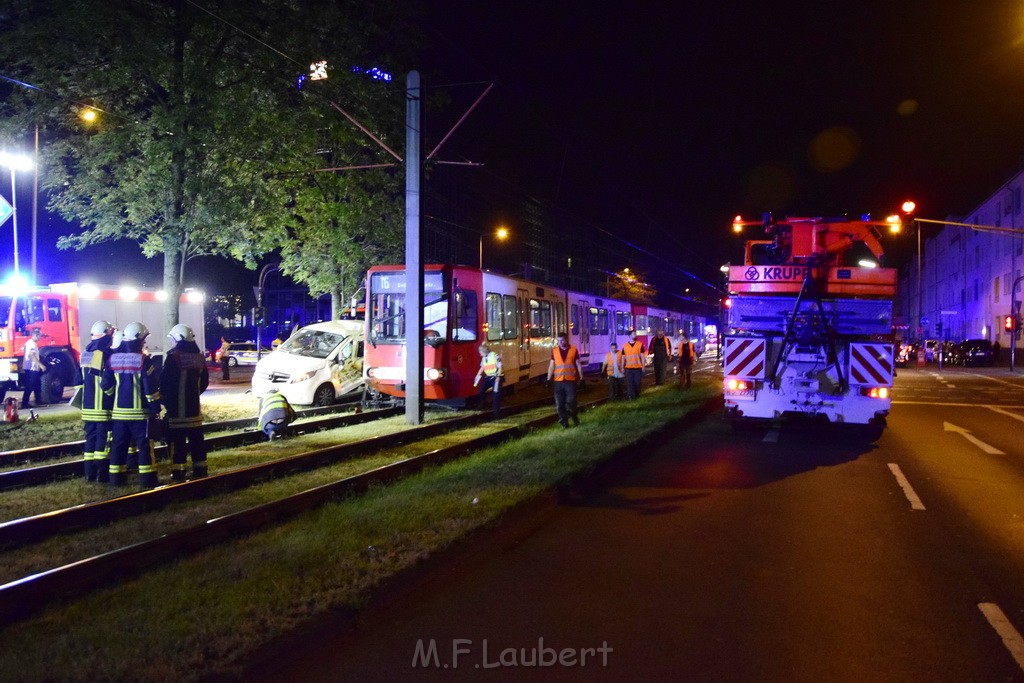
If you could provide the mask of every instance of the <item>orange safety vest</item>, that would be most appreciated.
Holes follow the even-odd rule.
[[[622,351],[615,352],[614,357],[612,352],[610,351],[606,353],[605,365],[606,363],[606,373],[608,377],[614,376],[614,370],[622,355]]]
[[[639,340],[624,344],[622,352],[624,356],[626,369],[643,369],[643,344]]]
[[[679,352],[679,358],[681,363],[685,365],[692,365],[695,358],[695,352],[693,342],[687,342],[680,345]]]
[[[552,355],[555,364],[553,376],[553,380],[557,382],[562,381],[576,381],[580,379],[577,369],[577,360],[578,354],[574,346],[569,346],[564,353],[564,357],[559,358],[562,351],[561,348],[556,346],[553,350]]]

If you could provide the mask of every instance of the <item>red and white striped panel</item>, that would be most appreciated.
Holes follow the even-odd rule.
[[[766,340],[761,338],[726,337],[723,356],[724,360],[724,376],[739,377],[749,379],[764,379],[766,368]]]
[[[881,343],[851,343],[849,351],[849,370],[848,374],[850,385],[866,385],[891,386],[893,374],[893,345]]]

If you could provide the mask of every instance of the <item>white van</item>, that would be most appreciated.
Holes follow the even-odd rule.
[[[363,372],[364,322],[357,320],[338,320],[313,324],[302,328],[256,364],[252,381],[252,392],[260,398],[273,389],[277,389],[291,404],[323,406],[329,405],[341,396],[363,389]]]

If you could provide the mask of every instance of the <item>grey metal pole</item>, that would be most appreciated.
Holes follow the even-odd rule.
[[[917,273],[918,295],[918,320],[917,329],[919,342],[923,340],[924,331],[922,323],[923,311],[922,278],[922,261],[921,224],[915,218],[915,224],[917,228]]]
[[[34,170],[33,189],[32,212],[32,232],[31,255],[31,283],[34,287],[37,283],[37,226],[39,185],[39,127],[37,123],[35,127],[34,144]]]
[[[424,352],[423,345],[423,264],[420,239],[421,228],[420,205],[422,143],[421,126],[421,86],[419,72],[409,71],[407,78],[407,100],[406,123],[407,138],[406,163],[406,248],[405,252],[406,280],[405,310],[406,358],[405,417],[408,424],[417,425],[423,423],[424,409],[423,396],[424,392],[423,381]]]

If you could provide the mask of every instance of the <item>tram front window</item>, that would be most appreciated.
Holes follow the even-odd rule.
[[[375,344],[396,344],[405,342],[406,330],[405,300],[406,296],[406,280],[404,271],[372,273],[370,280],[371,302],[370,341]],[[422,317],[425,343],[432,345],[442,344],[448,337],[448,298],[444,290],[441,272],[429,272],[424,274],[424,304]]]

